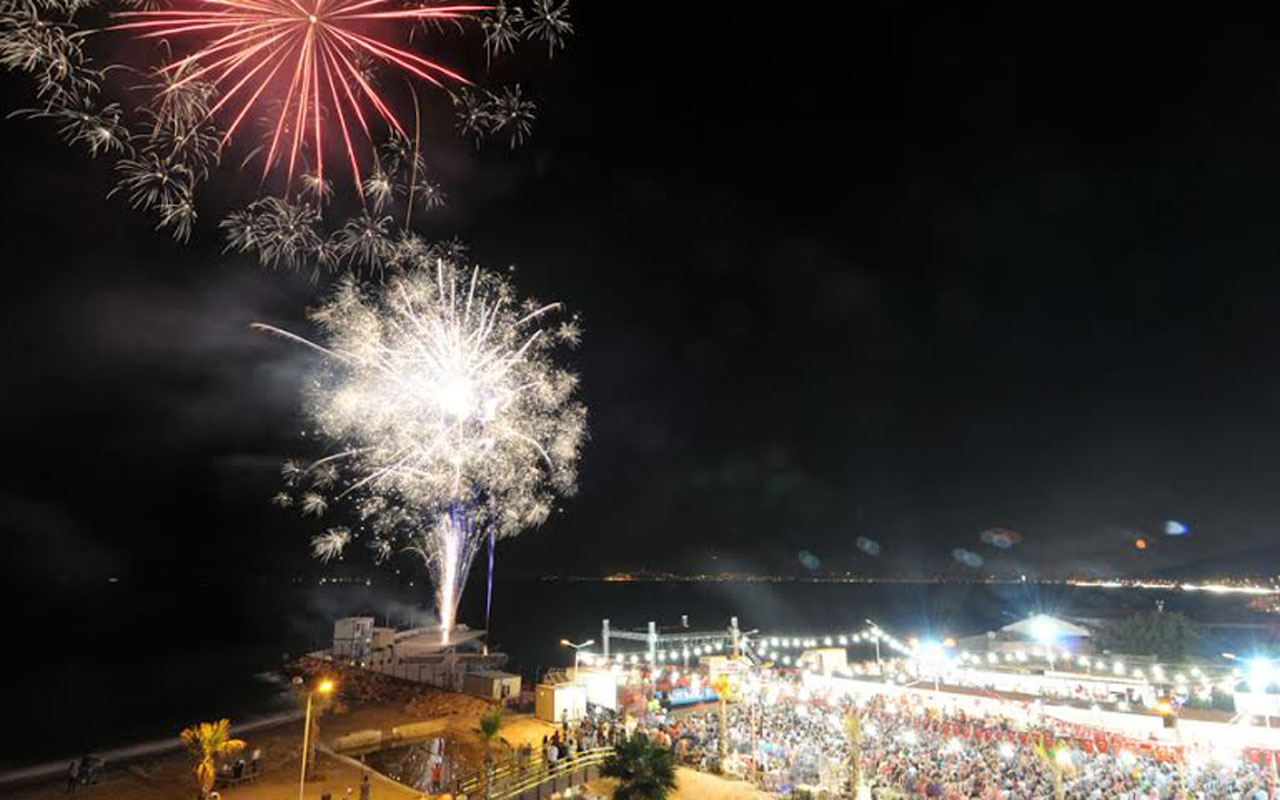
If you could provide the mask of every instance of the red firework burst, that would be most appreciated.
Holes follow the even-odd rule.
[[[143,38],[202,37],[197,49],[165,67],[162,72],[182,74],[164,90],[172,92],[197,79],[217,85],[222,95],[208,113],[212,115],[224,109],[233,117],[221,141],[225,145],[271,85],[287,86],[274,123],[263,176],[280,160],[287,156],[289,185],[306,138],[313,138],[317,176],[323,180],[324,116],[333,115],[359,188],[360,174],[352,133],[353,121],[373,140],[364,107],[370,107],[395,130],[405,136],[404,127],[358,65],[362,59],[382,62],[441,88],[445,80],[469,84],[463,76],[439,64],[393,44],[380,35],[388,22],[458,19],[490,7],[469,5],[402,7],[389,0],[199,0],[199,8],[126,12],[120,15],[134,20],[115,27],[144,30]]]

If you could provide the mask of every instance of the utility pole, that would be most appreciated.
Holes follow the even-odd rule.
[[[855,711],[846,718],[846,731],[849,737],[851,752],[850,760],[851,776],[851,800],[858,800],[860,779],[860,754],[862,742],[862,734],[860,720]]]
[[[876,656],[877,670],[878,676],[883,678],[883,671],[881,659],[880,642],[880,630],[877,624],[871,621],[868,617],[865,620],[870,627],[870,634],[874,643]]]

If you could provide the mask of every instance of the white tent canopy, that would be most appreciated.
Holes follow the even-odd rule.
[[[1038,614],[1000,628],[1000,632],[1011,636],[1042,641],[1049,641],[1065,638],[1092,638],[1088,629],[1064,620],[1044,614]]]

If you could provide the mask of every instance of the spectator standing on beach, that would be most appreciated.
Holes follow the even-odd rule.
[[[371,800],[371,786],[368,773],[366,771],[362,777],[360,787],[359,800]]]
[[[68,768],[67,789],[67,793],[73,793],[80,779],[80,763],[79,759],[73,759],[70,763]]]

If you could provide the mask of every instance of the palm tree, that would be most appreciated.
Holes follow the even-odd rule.
[[[499,735],[503,719],[503,709],[498,706],[481,715],[474,731],[483,748],[484,754],[484,775],[485,797],[490,795],[494,762],[493,757],[493,748],[496,742],[503,741]]]
[[[732,683],[727,674],[721,674],[712,684],[717,694],[719,702],[718,725],[718,732],[717,771],[721,773],[725,771],[728,752],[727,715],[728,711],[727,704],[733,694],[734,688]]]
[[[856,800],[859,795],[859,784],[861,779],[860,770],[860,757],[862,741],[862,731],[860,719],[856,713],[850,713],[845,719],[845,729],[849,740],[851,759],[850,765],[851,773],[851,796]]]
[[[229,738],[229,720],[223,719],[215,722],[206,722],[198,723],[181,731],[180,738],[187,747],[193,760],[193,771],[198,791],[197,796],[198,800],[205,800],[212,791],[216,776],[216,758],[237,754],[247,746],[243,740]]]
[[[666,800],[676,786],[674,759],[670,750],[659,745],[643,734],[637,734],[616,747],[601,769],[604,776],[619,779],[619,784],[613,795],[613,800]]]

